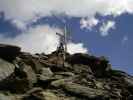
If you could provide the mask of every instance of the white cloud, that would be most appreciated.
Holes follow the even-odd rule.
[[[82,43],[76,43],[78,44],[72,43],[68,43],[68,45],[67,45],[69,53],[73,54],[76,53],[87,53],[88,52],[87,47],[86,49]]]
[[[122,40],[122,44],[125,44],[128,40],[129,39],[128,36],[125,35]]]
[[[33,53],[38,52],[38,53],[43,52],[48,53],[56,49],[54,48],[57,47],[59,39],[56,35],[55,32],[60,32],[60,30],[56,28],[50,28],[50,27],[46,25],[44,26],[36,26],[35,28],[31,28],[23,33],[16,36],[17,37],[11,38],[9,36],[9,38],[1,36],[0,38],[0,42],[11,44],[14,44],[22,47],[22,50],[25,51]]]
[[[115,29],[115,22],[113,21],[107,21],[106,23],[102,23],[104,24],[100,27],[99,31],[100,29],[101,35],[101,36],[105,36],[109,35],[109,30],[111,29]]]
[[[91,29],[99,23],[99,20],[95,18],[82,18],[80,21],[80,26],[81,24],[80,28],[82,29],[86,29],[93,30]]]
[[[76,3],[75,0],[0,0],[0,11],[3,11],[5,15],[5,19],[16,20],[20,22],[20,21],[26,24],[30,23],[33,21],[35,21],[41,17],[50,16],[51,16],[52,12],[53,12],[56,14],[64,13],[69,16],[76,17],[81,17],[85,18],[86,17],[93,18],[97,13],[103,16],[110,15],[112,15],[117,16],[127,12],[128,13],[132,13],[133,15],[133,0],[76,0]]]
[[[11,23],[19,29],[24,30],[28,29],[26,28],[26,24],[24,22],[17,20],[12,20],[12,22]]]
[[[33,28],[31,28],[23,33],[13,38],[9,37],[8,38],[3,35],[0,35],[0,42],[3,43],[11,44],[20,46],[21,48],[22,46],[22,50],[27,52],[36,53],[40,53],[45,52],[47,54],[53,52],[51,51],[55,51],[59,43],[59,38],[56,34],[56,32],[62,33],[60,32],[63,32],[59,29],[54,27],[51,27],[47,25],[39,26],[39,25]],[[83,45],[82,43],[74,44],[76,43],[71,43],[69,44],[68,45],[68,52],[72,54],[75,53],[79,52],[86,53],[87,51],[87,50]]]

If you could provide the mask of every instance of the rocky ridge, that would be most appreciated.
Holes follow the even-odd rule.
[[[66,60],[64,64],[63,61],[62,57],[60,53],[56,51],[48,55],[41,53],[43,54],[32,54],[24,52],[21,52],[21,48],[15,46],[0,44],[0,100],[133,100],[133,77],[124,72],[112,69],[111,65],[108,60],[104,57],[98,57],[87,54],[81,54],[79,53],[71,55],[67,53],[66,54]]]

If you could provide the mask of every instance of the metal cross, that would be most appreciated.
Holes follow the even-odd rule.
[[[60,43],[58,49],[58,51],[63,53],[63,57],[64,63],[66,59],[67,47],[67,43],[70,39],[71,41],[71,38],[68,38],[68,32],[66,26],[65,26],[63,34],[57,33],[55,34],[59,36],[60,36]]]

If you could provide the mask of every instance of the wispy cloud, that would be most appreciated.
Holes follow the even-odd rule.
[[[115,22],[113,21],[107,21],[106,23],[102,23],[104,24],[100,27],[99,31],[100,29],[101,35],[101,36],[105,37],[105,36],[109,35],[109,30],[111,29],[115,29]]]
[[[80,21],[80,26],[81,24],[80,28],[83,29],[87,29],[92,30],[92,28],[96,26],[99,22],[99,20],[95,18],[82,18]]]
[[[125,35],[122,39],[121,43],[122,41],[122,44],[125,44],[129,39],[127,35]]]

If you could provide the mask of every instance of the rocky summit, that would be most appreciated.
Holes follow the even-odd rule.
[[[67,53],[66,52],[66,57],[65,61],[63,60],[62,55],[60,52],[56,51],[48,55],[44,54],[45,53],[39,54],[31,54],[26,52],[22,52],[20,47],[2,44],[0,44],[0,100],[133,100],[133,77],[124,72],[117,70],[112,69],[110,62],[104,57],[97,57],[92,55],[79,53],[71,55]]]

